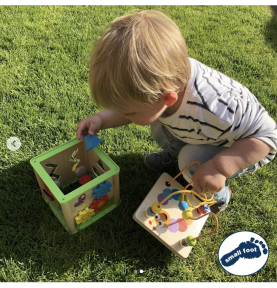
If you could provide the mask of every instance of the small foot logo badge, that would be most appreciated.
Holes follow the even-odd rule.
[[[260,235],[250,231],[241,231],[230,235],[223,241],[219,249],[219,261],[222,267],[228,272],[235,275],[240,276],[245,276],[253,274],[260,270],[266,263],[269,255],[269,249],[265,239],[260,236]]]

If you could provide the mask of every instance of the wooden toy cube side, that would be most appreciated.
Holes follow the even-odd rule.
[[[34,158],[30,162],[34,169],[35,174],[42,193],[43,198],[49,205],[56,216],[68,232],[74,233],[86,227],[96,221],[115,208],[120,203],[119,180],[119,168],[100,147],[96,147],[87,152],[84,143],[74,139]],[[65,195],[62,190],[73,183],[78,181],[81,174],[89,174],[92,180]],[[102,183],[106,181],[111,184],[109,184],[104,192],[107,197],[95,206],[95,197],[92,196],[94,189]],[[77,151],[73,157],[80,161],[75,163],[69,158]],[[91,205],[94,205],[94,214],[90,215],[92,210]],[[79,222],[75,219],[80,215],[80,211],[83,216],[78,218]],[[48,163],[55,167],[49,167]],[[87,211],[91,211],[88,213],[81,211]]]

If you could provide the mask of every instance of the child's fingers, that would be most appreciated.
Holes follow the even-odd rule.
[[[193,182],[193,191],[199,194],[202,192],[202,189],[198,182]]]
[[[86,123],[82,122],[80,122],[77,127],[76,131],[76,135],[78,140],[83,142],[84,141],[83,138],[87,133],[87,127]]]
[[[88,133],[91,135],[96,135],[97,134],[99,130],[96,124],[92,122],[92,124],[91,122],[89,126]]]
[[[88,132],[91,136],[95,134],[93,129],[91,127]]]
[[[85,140],[82,138],[88,134],[92,135],[96,135],[99,130],[99,129],[95,123],[88,118],[84,119],[79,123],[77,127],[76,132],[77,139],[83,142]]]

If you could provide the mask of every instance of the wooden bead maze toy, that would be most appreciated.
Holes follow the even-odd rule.
[[[85,135],[86,140],[84,144],[78,140],[74,139],[40,155],[30,160],[30,162],[34,170],[43,198],[48,204],[65,229],[70,233],[75,233],[96,221],[111,211],[118,206],[120,202],[119,179],[119,168],[110,158],[98,145],[102,141],[95,136]]]
[[[218,227],[218,221],[216,215],[210,211],[210,207],[217,202],[213,200],[214,196],[211,192],[211,196],[208,200],[206,193],[203,197],[194,191],[186,189],[193,183],[189,183],[184,189],[175,179],[196,162],[199,166],[199,161],[194,161],[173,178],[168,173],[163,173],[152,188],[133,216],[134,220],[149,232],[174,253],[181,258],[187,258],[192,248],[196,245],[197,239],[204,237],[217,231]],[[200,233],[209,215],[214,217],[216,225],[214,230],[205,234],[198,236]]]

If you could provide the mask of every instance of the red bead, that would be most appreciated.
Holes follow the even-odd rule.
[[[199,214],[205,214],[205,213],[202,206],[198,207],[197,211],[198,211]]]

